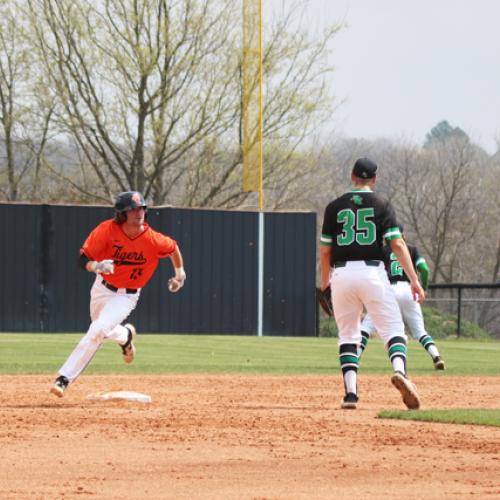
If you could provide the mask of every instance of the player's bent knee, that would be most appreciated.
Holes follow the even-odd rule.
[[[106,334],[112,329],[100,321],[98,320],[91,324],[88,331],[86,336],[88,340],[94,342],[99,342],[97,343],[103,342]]]

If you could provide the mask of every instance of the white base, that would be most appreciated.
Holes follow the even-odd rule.
[[[86,398],[86,400],[97,401],[104,401],[123,400],[139,402],[146,403],[150,403],[153,401],[149,395],[131,391],[111,391],[109,392],[103,392],[95,394],[89,394]]]

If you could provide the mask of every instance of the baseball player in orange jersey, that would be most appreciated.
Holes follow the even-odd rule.
[[[351,174],[354,189],[331,202],[325,210],[320,244],[321,290],[325,290],[330,283],[335,318],[339,333],[339,356],[344,383],[345,395],[341,403],[341,409],[355,409],[358,401],[357,379],[358,363],[357,350],[361,340],[360,317],[364,306],[369,312],[378,331],[385,343],[394,372],[391,381],[401,394],[405,405],[412,409],[419,408],[420,402],[415,386],[406,376],[406,362],[407,342],[402,317],[383,264],[383,243],[386,239],[409,279],[413,298],[421,302],[426,296],[420,284],[406,245],[400,234],[394,211],[390,203],[372,191],[376,181],[377,165],[366,157],[356,161]]]
[[[80,266],[87,271],[96,273],[96,277],[90,293],[90,312],[92,321],[87,332],[70,355],[59,371],[59,375],[51,389],[52,394],[62,398],[65,389],[80,375],[90,362],[104,341],[112,340],[121,346],[124,361],[129,364],[133,361],[136,351],[133,340],[136,333],[135,327],[130,324],[121,325],[136,306],[142,289],[152,276],[161,258],[170,257],[175,270],[175,277],[169,280],[169,291],[176,292],[183,286],[186,278],[181,252],[177,244],[173,239],[154,230],[145,222],[147,207],[141,192],[130,191],[122,193],[117,197],[115,205],[115,218],[102,222],[89,234],[80,251]]]

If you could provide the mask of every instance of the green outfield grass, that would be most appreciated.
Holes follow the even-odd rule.
[[[337,338],[312,338],[192,335],[143,335],[137,337],[137,356],[134,364],[126,365],[122,362],[120,348],[114,343],[105,343],[88,368],[85,373],[109,373],[122,374],[145,373],[172,374],[181,373],[304,374],[339,374]],[[0,333],[0,374],[43,374],[55,373],[82,336],[74,334],[20,334]],[[492,342],[456,340],[443,340],[436,342],[446,362],[447,371],[435,372],[430,358],[417,341],[410,341],[408,366],[411,374],[433,374],[437,376],[472,375],[500,375],[500,342]],[[381,340],[372,339],[361,360],[360,373],[390,373],[391,368]]]
[[[132,365],[124,365],[119,347],[112,342],[104,344],[87,369],[85,374],[175,374],[196,373],[277,374],[290,375],[313,374],[339,374],[337,338],[312,338],[188,335],[142,335],[136,339],[137,357]],[[18,334],[0,333],[0,374],[55,374],[82,336],[74,334]],[[432,374],[437,377],[467,375],[500,376],[500,342],[462,340],[439,340],[438,346],[446,362],[447,371],[436,372],[428,355],[416,341],[410,341],[408,366],[411,374]],[[500,426],[500,410],[462,409],[449,410],[401,411],[382,411],[378,417],[454,423],[462,423]],[[382,341],[372,338],[361,360],[360,373],[379,374],[392,372]]]
[[[414,420],[441,423],[449,423],[496,426],[500,428],[500,409],[445,409],[441,410],[423,410],[401,411],[391,411],[385,410],[380,412],[378,416],[381,418],[389,418],[407,420]]]

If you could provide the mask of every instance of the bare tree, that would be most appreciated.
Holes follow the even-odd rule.
[[[469,253],[470,262],[478,262],[482,263],[476,268],[478,281],[496,283],[500,282],[500,226],[498,222],[500,218],[500,200],[498,196],[498,190],[499,186],[498,175],[500,171],[500,158],[493,158],[492,164],[484,174],[482,181],[483,190],[479,199],[484,208],[481,212],[479,236],[476,241],[475,249]],[[480,324],[490,325],[491,329],[499,332],[498,324],[500,317],[500,303],[495,308],[495,303],[485,302],[480,309]],[[491,290],[484,294],[490,299],[498,297],[498,290]]]
[[[240,75],[241,55],[241,6],[231,0],[181,0],[175,3],[165,0],[103,0],[99,2],[88,0],[28,0],[28,12],[31,22],[33,38],[51,86],[57,94],[61,107],[55,118],[60,131],[73,139],[84,156],[84,169],[92,171],[87,188],[82,181],[83,174],[77,179],[68,179],[86,195],[89,184],[95,189],[94,197],[110,198],[117,189],[140,189],[155,202],[210,206],[237,206],[250,196],[241,191],[241,91]],[[274,151],[271,164],[266,164],[266,185],[273,189],[284,180],[289,192],[292,185],[297,185],[301,174],[290,167],[291,152],[330,111],[331,100],[323,76],[331,70],[324,62],[327,45],[340,27],[331,27],[315,42],[299,31],[289,33],[291,18],[298,12],[292,8],[268,30],[264,60],[266,77],[265,137]],[[284,188],[280,185],[277,190],[282,201]]]
[[[392,189],[395,194],[394,200],[402,221],[416,238],[421,248],[431,263],[431,281],[442,280],[449,283],[463,276],[463,264],[460,259],[465,245],[472,243],[478,229],[478,216],[473,194],[478,187],[473,175],[474,167],[474,150],[468,141],[454,137],[445,143],[423,150],[416,147],[408,148],[400,148],[394,151],[390,176]]]
[[[234,51],[228,50],[234,40],[235,30],[229,23],[231,9],[229,0],[218,2],[220,8],[215,8],[215,0],[172,2],[146,0],[134,2],[125,0],[94,2],[83,0],[68,2],[60,0],[28,0],[28,6],[37,45],[51,84],[55,89],[62,105],[61,113],[57,116],[61,131],[74,138],[101,187],[99,195],[110,198],[115,190],[133,187],[160,200],[172,186],[161,185],[159,179],[202,140],[212,134],[219,134],[227,128],[234,109],[234,79],[231,74],[236,68]],[[183,173],[176,170],[171,183]]]
[[[26,27],[16,2],[1,1],[0,6],[0,121],[1,142],[0,177],[5,176],[6,181],[0,191],[7,200],[16,201],[21,194],[36,198],[41,169],[45,161],[44,152],[48,140],[53,106],[38,78],[35,70],[36,64],[31,48],[24,35]]]

